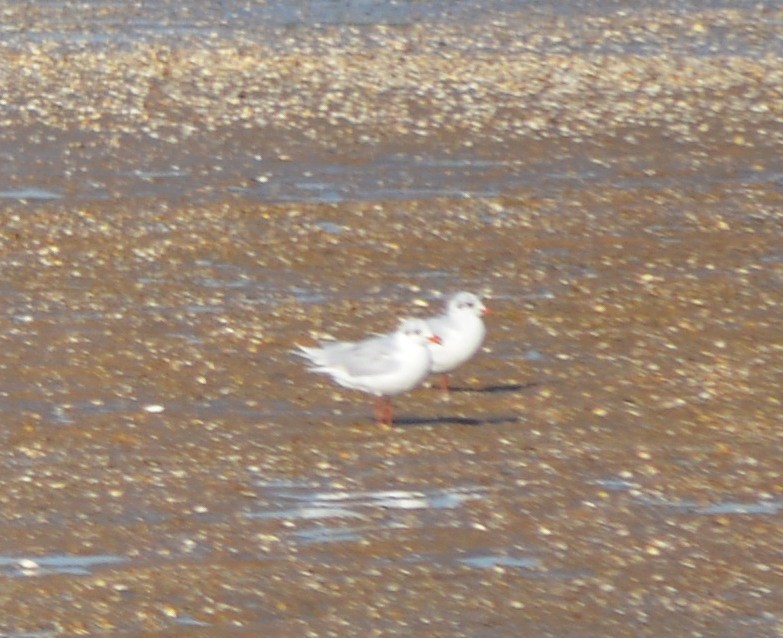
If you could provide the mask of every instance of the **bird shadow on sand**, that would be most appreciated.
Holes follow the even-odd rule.
[[[476,387],[458,386],[450,388],[450,392],[459,393],[478,393],[495,394],[520,392],[543,384],[539,381],[533,381],[522,384],[511,384],[491,385],[480,387]]]
[[[411,427],[455,425],[470,426],[474,427],[483,426],[508,424],[521,422],[524,420],[521,416],[515,415],[503,415],[484,418],[479,418],[452,416],[422,417],[408,417],[396,418],[394,421],[394,427],[400,427],[404,428]]]
[[[518,415],[510,415],[506,414],[481,418],[454,416],[420,417],[404,417],[395,419],[394,427],[438,426],[445,425],[479,426],[500,425],[523,422],[524,418]],[[471,387],[457,386],[450,389],[451,393],[478,393],[491,394],[520,392],[544,384],[540,381],[532,381],[524,384],[513,384],[491,385],[480,387]]]

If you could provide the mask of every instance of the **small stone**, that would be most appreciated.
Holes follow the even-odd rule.
[[[178,614],[177,610],[173,607],[169,605],[164,605],[161,610],[164,615],[170,618],[177,618]]]
[[[161,413],[165,410],[164,406],[157,404],[144,405],[143,410],[147,412],[154,414]]]

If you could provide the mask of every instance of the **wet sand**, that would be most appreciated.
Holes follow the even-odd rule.
[[[10,86],[4,107],[0,264],[3,276],[0,460],[0,633],[4,636],[661,636],[780,636],[783,632],[781,401],[783,256],[780,10],[768,7],[679,10],[664,5],[623,14],[588,6],[583,13],[507,12],[472,22],[275,27],[266,41],[246,31],[118,41],[14,37],[0,51]],[[290,348],[326,335],[349,339],[392,328],[400,315],[439,311],[443,295],[460,288],[482,292],[493,309],[485,350],[457,373],[449,401],[427,386],[397,399],[395,428],[374,426],[370,400],[306,372]],[[7,24],[29,24],[31,7],[7,7]]]

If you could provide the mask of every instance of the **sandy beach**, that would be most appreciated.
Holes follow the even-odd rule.
[[[3,8],[0,162],[0,265],[6,309],[0,315],[0,482],[0,636],[364,636],[536,637],[679,636],[754,638],[783,636],[783,473],[781,416],[783,263],[783,11],[771,3],[697,6],[668,2],[622,9],[600,2],[563,7],[496,1],[482,11],[457,2],[449,14],[419,2],[382,12],[373,4],[236,5],[218,10],[162,3],[150,14],[122,3],[7,3]],[[326,337],[352,340],[393,329],[401,316],[439,313],[446,295],[464,288],[482,294],[492,310],[484,350],[456,373],[448,401],[430,384],[395,399],[395,427],[373,425],[371,398],[308,373],[291,348]]]

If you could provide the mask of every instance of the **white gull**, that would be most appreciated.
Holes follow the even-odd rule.
[[[392,422],[392,406],[390,397],[411,390],[422,382],[430,372],[433,359],[427,344],[440,342],[440,338],[432,330],[426,321],[419,319],[405,319],[394,333],[372,337],[358,342],[321,342],[318,347],[299,346],[297,354],[309,360],[311,365],[308,370],[329,375],[341,386],[362,391],[376,396],[375,417],[379,424],[391,426]]]
[[[426,320],[433,333],[438,335],[442,342],[439,346],[429,348],[433,359],[432,372],[441,374],[441,387],[445,393],[449,391],[448,374],[474,356],[481,346],[486,334],[486,327],[481,317],[490,312],[477,295],[464,291],[456,294],[449,299],[445,313]]]

